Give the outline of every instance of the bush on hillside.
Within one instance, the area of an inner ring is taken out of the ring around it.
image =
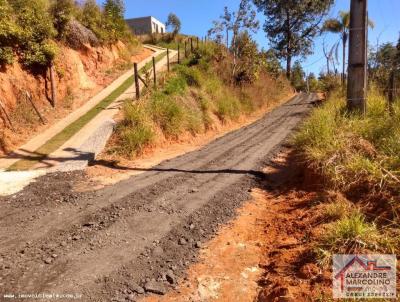
[[[64,38],[68,27],[71,20],[74,18],[76,7],[74,0],[52,0],[50,7],[50,13],[53,19],[53,23],[56,30],[58,39]]]
[[[57,50],[55,40],[66,42],[74,48],[80,48],[85,44],[97,45],[101,43],[113,43],[120,39],[132,44],[135,40],[124,20],[124,8],[122,0],[106,0],[103,12],[94,0],[87,0],[82,6],[73,0],[0,0],[0,65],[12,64],[14,54],[18,54],[22,64],[27,68],[35,70],[47,67],[55,57]]]
[[[0,26],[0,66],[7,64],[11,64],[13,61],[13,51],[12,47],[15,42],[14,41],[19,38],[20,33],[20,29],[14,21],[12,17],[12,8],[10,4],[5,0],[0,0],[0,21],[1,19]]]
[[[54,57],[56,53],[56,45],[50,41],[56,36],[56,32],[51,21],[52,19],[48,11],[48,5],[47,1],[41,0],[30,1],[14,0],[9,3],[13,5],[13,11],[15,16],[14,20],[15,32],[19,33],[15,40],[9,46],[16,50],[20,55],[23,65],[29,68],[33,68],[47,66]]]

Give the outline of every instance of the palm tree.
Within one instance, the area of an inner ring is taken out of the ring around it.
[[[345,80],[346,56],[346,51],[347,43],[349,35],[350,23],[350,12],[340,11],[339,16],[336,20],[335,18],[329,19],[324,22],[323,29],[324,31],[328,31],[334,33],[340,33],[341,37],[343,49],[343,59],[342,80],[343,84]],[[368,20],[369,27],[374,28],[374,23],[370,20]]]

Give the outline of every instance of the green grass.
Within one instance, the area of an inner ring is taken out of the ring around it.
[[[381,236],[377,229],[376,225],[371,223],[366,222],[364,214],[359,213],[352,213],[351,215],[343,217],[340,219],[328,225],[325,233],[320,240],[316,249],[319,263],[323,266],[327,266],[330,262],[333,254],[347,254],[360,253],[367,250],[374,251],[378,250],[379,244],[381,240]]]
[[[323,209],[324,211],[324,216],[328,218],[330,220],[337,220],[345,218],[350,216],[359,212],[359,209],[353,204],[348,200],[342,196],[340,196],[335,200],[329,203],[325,204]]]
[[[130,87],[134,84],[134,76],[132,75],[109,95],[86,113],[75,121],[69,125],[36,150],[34,155],[32,157],[24,159],[18,161],[8,168],[8,170],[13,171],[27,170],[35,165],[39,161],[44,159],[63,145],[68,140],[86,125],[103,110],[105,109],[119,97]],[[158,63],[166,54],[165,52],[160,54],[155,58]],[[139,70],[144,73],[149,63],[151,67],[153,65],[151,61]]]

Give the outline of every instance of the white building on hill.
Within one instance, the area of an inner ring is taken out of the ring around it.
[[[149,17],[142,17],[138,18],[128,19],[126,21],[129,26],[133,31],[136,35],[143,35],[147,34],[160,33],[162,34],[166,32],[166,25],[155,18],[151,16],[147,16]]]

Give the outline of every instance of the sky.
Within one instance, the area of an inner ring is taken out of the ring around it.
[[[165,22],[169,13],[173,12],[181,19],[182,25],[182,33],[196,35],[201,37],[205,36],[213,21],[219,18],[222,13],[225,6],[227,6],[232,10],[236,10],[239,4],[240,0],[125,0],[126,6],[126,18],[131,18],[143,16],[153,16],[163,22]],[[387,42],[397,42],[400,30],[400,0],[369,0],[369,18],[374,21],[375,27],[369,31],[369,40],[372,45],[376,45],[378,40],[380,44]],[[323,55],[322,46],[324,40],[327,46],[331,46],[338,41],[339,36],[334,34],[327,33],[322,36],[315,39],[314,53],[301,62],[307,74],[311,72],[318,74],[326,68],[326,61]],[[343,10],[348,11],[350,7],[350,0],[336,0],[334,5],[329,13],[329,17],[336,17],[339,11]],[[260,47],[267,48],[270,46],[267,38],[261,27],[257,34],[254,37]],[[261,25],[264,23],[265,17],[261,14],[257,14]]]

